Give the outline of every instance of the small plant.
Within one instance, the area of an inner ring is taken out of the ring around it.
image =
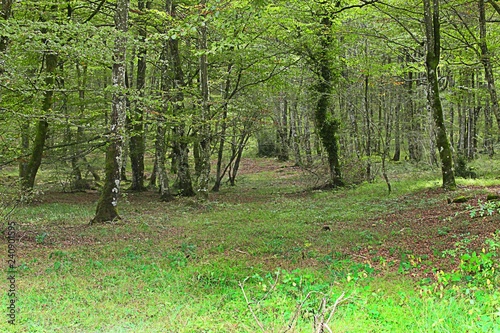
[[[482,217],[487,216],[492,216],[496,211],[496,213],[500,213],[500,201],[488,201],[484,202],[479,199],[477,203],[477,207],[473,206],[469,204],[467,207],[467,209],[469,212],[470,217],[473,218],[478,216]]]
[[[41,232],[43,233],[38,234],[35,238],[36,243],[38,244],[42,244],[44,243],[46,238],[49,234],[45,232]]]
[[[463,248],[458,248],[454,251],[443,252],[455,257],[460,253],[460,262],[458,268],[450,272],[437,271],[436,275],[437,281],[442,286],[446,286],[452,283],[464,282],[471,286],[484,286],[491,289],[495,287],[500,282],[498,259],[500,247],[500,233],[497,233],[485,241],[486,246],[480,252],[463,250]],[[457,245],[461,247],[463,243],[457,241]]]

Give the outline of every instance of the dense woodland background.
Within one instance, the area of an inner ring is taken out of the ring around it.
[[[52,178],[71,191],[103,187],[95,222],[115,219],[119,190],[141,191],[158,187],[161,199],[167,201],[176,195],[206,197],[226,184],[235,185],[243,151],[250,146],[257,146],[259,156],[273,156],[282,161],[290,160],[315,174],[330,188],[373,179],[382,173],[390,186],[384,165],[389,161],[410,161],[423,167],[434,166],[442,168],[443,188],[455,188],[454,172],[461,176],[475,175],[465,164],[481,155],[494,156],[499,138],[500,113],[495,83],[498,73],[500,7],[496,1],[431,0],[419,1],[352,1],[174,0],[24,1],[2,0],[0,27],[0,168],[18,166],[22,189],[32,191],[39,167],[53,170]],[[130,186],[120,188],[120,181],[129,178]]]

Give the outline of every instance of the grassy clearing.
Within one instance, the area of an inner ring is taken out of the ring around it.
[[[478,219],[470,217],[467,205],[477,206],[477,199],[500,188],[500,182],[493,177],[479,180],[463,180],[458,194],[473,197],[469,203],[449,206],[445,201],[451,194],[438,190],[439,183],[435,173],[405,175],[407,165],[393,165],[393,193],[389,196],[384,182],[367,183],[336,191],[307,191],[304,174],[299,170],[267,160],[258,160],[260,172],[243,174],[235,188],[225,188],[208,202],[201,203],[191,199],[180,199],[168,204],[157,202],[154,193],[136,195],[128,193],[121,203],[122,223],[87,226],[94,212],[97,194],[46,193],[34,204],[18,208],[9,219],[16,221],[18,230],[17,259],[19,266],[17,276],[18,307],[17,326],[9,325],[6,320],[0,321],[0,332],[256,332],[263,327],[266,332],[282,332],[293,322],[290,332],[312,332],[314,317],[321,313],[320,302],[325,301],[324,314],[328,317],[332,307],[342,294],[346,299],[337,307],[329,325],[334,332],[500,332],[500,306],[496,238],[491,233],[498,228],[498,213]],[[479,253],[479,260],[462,256],[475,250]],[[8,304],[7,294],[2,293],[2,304]],[[1,244],[0,253],[6,253],[6,244]],[[2,268],[7,275],[6,262],[2,261]],[[486,238],[492,239],[492,243],[483,243]]]

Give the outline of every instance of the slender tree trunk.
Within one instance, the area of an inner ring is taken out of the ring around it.
[[[200,45],[199,46],[201,52],[200,61],[200,79],[201,101],[201,117],[200,142],[201,156],[200,174],[198,180],[198,192],[201,198],[207,200],[209,192],[208,189],[211,167],[210,163],[211,151],[211,136],[209,95],[208,74],[208,67],[207,50],[208,52],[207,37],[206,0],[200,0],[200,6],[204,20],[199,32],[200,37],[199,40]]]
[[[277,137],[278,153],[278,157],[277,155],[279,161],[287,161],[289,158],[289,154],[288,147],[289,149],[288,138],[288,104],[287,97],[284,93],[280,93],[280,95],[276,103],[275,114],[275,121],[277,129],[276,131]]]
[[[439,0],[424,0],[424,16],[426,32],[426,40],[427,50],[426,61],[427,77],[428,81],[427,85],[428,90],[427,94],[429,106],[432,111],[433,116],[436,126],[436,141],[441,161],[442,179],[442,184],[443,188],[451,190],[456,189],[453,165],[452,153],[445,127],[442,106],[439,94],[439,85],[437,71],[440,58],[440,35]]]
[[[400,119],[401,109],[400,104],[399,102],[397,106],[395,109],[395,139],[394,137],[395,143],[395,149],[394,154],[392,160],[395,161],[400,161],[401,155],[401,142],[400,123]]]
[[[72,169],[72,189],[76,190],[80,190],[85,189],[89,187],[85,180],[83,179],[82,175],[81,166],[82,152],[79,146],[75,145],[72,151],[71,163]],[[87,67],[85,64],[83,67],[83,72],[80,68],[80,66],[77,62],[76,66],[78,87],[78,97],[80,116],[83,118],[85,111],[85,91],[87,75]],[[84,130],[82,126],[78,125],[76,135],[75,141],[80,143],[83,138]]]
[[[307,166],[312,166],[313,162],[312,154],[311,141],[310,121],[309,118],[307,111],[306,110],[303,114],[304,116],[303,120],[304,126],[304,148],[306,156]]]
[[[496,118],[498,127],[500,131],[500,111],[497,94],[495,82],[493,72],[493,68],[491,62],[491,56],[488,47],[486,39],[487,35],[486,23],[485,4],[484,0],[478,0],[479,14],[480,41],[481,57],[481,61],[484,67],[485,73],[485,78],[487,82],[488,91],[490,96],[491,111]]]
[[[117,0],[115,16],[115,29],[121,34],[115,38],[114,53],[114,61],[112,75],[112,79],[114,90],[112,101],[112,107],[110,121],[110,136],[106,154],[105,181],[96,210],[96,214],[90,224],[102,222],[112,221],[120,218],[117,211],[117,207],[120,190],[122,154],[123,152],[123,136],[125,128],[127,101],[125,90],[127,86],[125,81],[126,63],[126,47],[127,41],[125,34],[128,29],[128,20],[129,0]]]
[[[131,116],[132,123],[130,127],[132,131],[130,135],[129,144],[129,150],[132,175],[132,182],[129,190],[138,192],[147,190],[144,184],[144,159],[145,149],[144,116],[144,107],[141,100],[145,95],[146,69],[146,57],[147,53],[145,45],[141,45],[138,52],[137,69],[136,88],[138,91],[140,101],[136,102],[134,110]],[[140,43],[144,43],[147,37],[147,30],[144,22],[138,25]],[[150,9],[151,5],[151,1],[138,0],[138,9],[142,14],[145,9]]]
[[[297,98],[295,98],[290,109],[289,115],[290,117],[290,142],[291,142],[294,155],[295,165],[299,166],[303,165],[300,150],[300,134],[298,130],[300,121],[300,117],[298,113],[298,103]]]
[[[373,116],[372,111],[369,105],[369,75],[364,75],[364,87],[363,91],[364,91],[363,97],[364,97],[363,101],[365,117],[366,143],[365,141],[365,154],[368,158],[367,157],[366,172],[366,179],[370,181],[372,180],[371,171],[371,162],[370,158],[372,151],[372,128]]]
[[[162,88],[164,95],[163,101],[162,114],[158,116],[155,148],[156,173],[158,177],[159,183],[160,200],[166,202],[173,200],[173,196],[170,190],[167,168],[166,167],[166,129],[165,116],[168,110],[168,102],[166,96],[168,96],[168,83],[166,77],[166,65],[163,64],[164,68],[162,76]]]
[[[38,121],[36,129],[35,139],[33,145],[31,156],[26,167],[26,174],[22,181],[22,185],[23,189],[29,191],[33,189],[38,170],[41,164],[45,143],[47,136],[49,123],[44,115]],[[47,75],[45,79],[46,89],[43,94],[44,94],[42,108],[43,114],[48,114],[52,108],[54,96],[54,87],[55,81],[54,76],[57,68],[58,56],[50,50],[45,53],[45,71]]]

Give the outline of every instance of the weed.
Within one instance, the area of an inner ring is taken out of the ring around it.
[[[473,218],[478,216],[481,217],[487,216],[491,216],[495,213],[500,213],[500,201],[486,201],[484,202],[479,199],[478,198],[477,205],[478,206],[473,206],[469,204],[466,208],[469,212],[470,217]]]

